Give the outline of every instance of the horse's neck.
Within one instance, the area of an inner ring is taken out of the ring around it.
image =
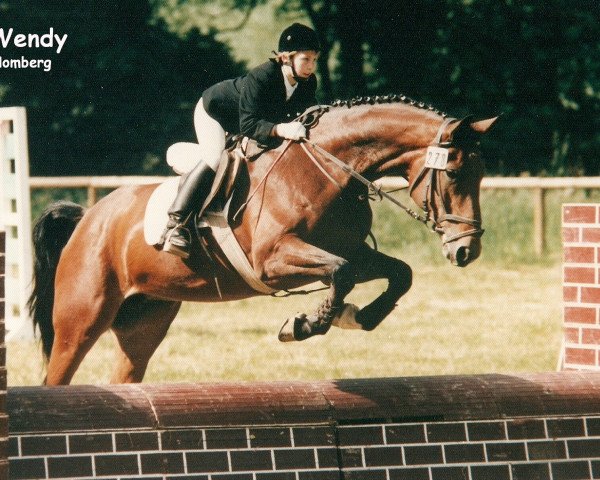
[[[324,148],[337,156],[359,173],[370,173],[371,180],[390,174],[407,176],[416,158],[411,152],[424,148],[435,137],[435,130],[440,120],[433,114],[413,108],[404,109],[397,105],[382,105],[376,107],[351,110],[338,114],[337,118],[332,116],[330,125],[324,125],[324,132],[316,141]]]

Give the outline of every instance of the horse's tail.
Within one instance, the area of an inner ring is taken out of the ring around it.
[[[77,204],[65,201],[60,201],[52,204],[45,210],[35,223],[33,229],[34,264],[33,271],[32,292],[27,304],[34,326],[34,330],[38,328],[41,334],[42,348],[45,360],[49,359],[54,339],[54,330],[52,320],[52,315],[54,300],[54,284],[57,266],[62,251],[84,213],[84,208]]]

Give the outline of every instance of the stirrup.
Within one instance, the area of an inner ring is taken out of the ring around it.
[[[183,259],[187,259],[190,255],[191,243],[191,236],[188,229],[182,224],[177,224],[175,227],[171,228],[165,237],[165,239],[162,250],[177,256]],[[177,245],[171,242],[171,239],[177,230],[180,232],[179,237],[181,240],[185,241],[186,245]],[[189,238],[185,239],[185,233]]]

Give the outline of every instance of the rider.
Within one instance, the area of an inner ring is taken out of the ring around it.
[[[226,132],[247,136],[262,144],[273,146],[280,139],[298,140],[306,136],[306,129],[302,123],[290,120],[309,107],[316,104],[315,94],[317,85],[315,73],[320,46],[316,31],[304,25],[295,22],[281,33],[275,57],[241,77],[220,82],[205,90],[194,111],[194,125],[202,153],[199,163],[183,178],[176,198],[168,211],[169,218],[165,232],[163,250],[184,258],[189,256],[191,237],[186,225],[191,216],[201,208],[211,188],[225,145]]]

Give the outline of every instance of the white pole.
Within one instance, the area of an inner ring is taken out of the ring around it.
[[[24,107],[0,108],[0,216],[6,230],[6,264],[5,289],[6,340],[30,339],[34,337],[32,324],[27,311],[26,304],[30,293],[32,274],[31,215],[29,181],[29,165],[26,111]]]

